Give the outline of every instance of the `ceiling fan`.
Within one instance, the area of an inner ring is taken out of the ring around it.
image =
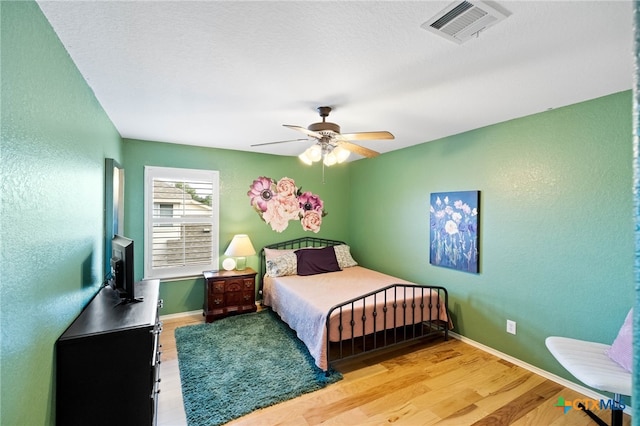
[[[394,135],[387,131],[362,132],[354,133],[340,133],[340,126],[334,123],[325,121],[332,109],[328,106],[322,106],[317,108],[319,114],[322,118],[321,122],[313,123],[306,128],[294,125],[282,125],[301,132],[312,138],[314,138],[318,141],[312,146],[299,155],[300,159],[307,164],[322,160],[324,165],[328,166],[345,161],[349,156],[351,152],[361,155],[368,158],[376,157],[380,154],[375,151],[356,144],[350,141],[373,140],[394,139]],[[305,141],[309,139],[295,139],[291,140],[279,141],[250,145],[254,147],[288,142],[301,141]]]

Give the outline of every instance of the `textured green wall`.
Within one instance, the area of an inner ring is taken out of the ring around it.
[[[408,279],[447,287],[457,333],[563,377],[572,378],[546,351],[544,340],[548,335],[561,335],[612,343],[634,300],[634,240],[633,236],[631,92],[623,92],[594,100],[487,127],[383,155],[373,160],[355,162],[351,168],[351,207],[349,240],[353,246],[356,259],[365,264]],[[455,190],[481,190],[480,242],[480,273],[476,275],[429,265],[429,193]],[[507,318],[517,322],[517,336],[505,333]]]
[[[99,288],[103,273],[103,219],[104,157],[121,157],[121,139],[61,44],[35,2],[1,2],[0,6],[1,22],[1,174],[1,258],[0,269],[1,377],[0,421],[1,425],[37,425],[54,424],[55,385],[54,372],[54,342]]]
[[[322,179],[322,168],[318,163],[311,167],[303,164],[296,158],[155,142],[124,139],[125,193],[125,234],[136,241],[135,250],[135,273],[137,278],[143,277],[144,205],[143,179],[145,165],[216,170],[220,171],[220,260],[224,259],[223,253],[235,233],[245,233],[249,235],[256,250],[269,243],[305,236],[313,236],[345,240],[348,234],[347,228],[349,212],[349,181],[347,164],[333,166],[325,170],[325,184]],[[277,233],[262,221],[250,205],[247,192],[254,179],[260,176],[267,176],[277,180],[286,176],[295,180],[296,184],[304,190],[318,194],[324,202],[328,214],[323,220],[320,233],[304,232],[299,223],[290,222],[289,227],[281,234]],[[202,309],[204,293],[203,279],[191,279],[165,282],[161,283],[161,296],[164,302],[163,314]],[[258,271],[258,255],[247,258],[247,265]]]

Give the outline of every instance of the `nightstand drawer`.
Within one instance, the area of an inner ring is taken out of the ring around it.
[[[223,280],[216,280],[211,283],[212,288],[210,292],[217,293],[224,293],[225,291],[225,281]]]
[[[216,307],[223,307],[225,301],[224,297],[224,293],[219,293],[221,294],[212,294],[209,298],[209,305]]]
[[[249,290],[253,291],[255,294],[255,278],[245,278],[243,281],[244,286],[244,290],[248,291]]]
[[[244,286],[244,281],[241,279],[231,279],[227,281],[226,280],[224,287],[224,291],[225,293],[232,292],[238,292],[243,290]]]

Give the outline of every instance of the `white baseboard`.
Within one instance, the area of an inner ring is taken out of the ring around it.
[[[527,363],[523,361],[489,347],[473,340],[450,331],[449,335],[461,341],[514,364],[543,377],[582,394],[592,399],[599,400],[609,400],[610,398],[591,389],[580,385]],[[631,416],[632,412],[631,407],[628,406],[622,411]]]
[[[202,314],[203,310],[196,310],[194,311],[182,312],[171,314],[161,315],[160,318],[161,321],[189,316],[200,314]]]

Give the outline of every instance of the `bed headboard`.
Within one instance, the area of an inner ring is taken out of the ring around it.
[[[345,242],[337,240],[326,239],[314,237],[303,237],[300,238],[284,241],[264,246],[260,251],[260,267],[259,280],[260,278],[259,295],[262,296],[262,286],[263,288],[262,280],[266,272],[265,248],[274,249],[297,249],[311,247],[322,247],[346,244]]]

